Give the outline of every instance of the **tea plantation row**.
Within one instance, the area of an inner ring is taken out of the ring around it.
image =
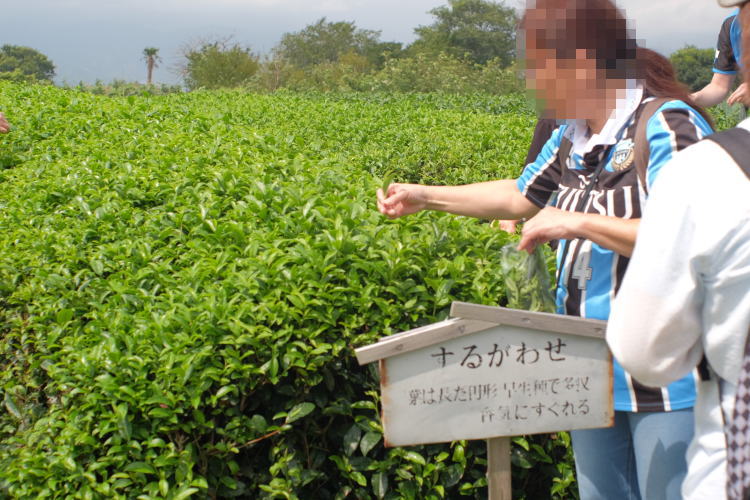
[[[530,286],[514,254],[501,251],[507,237],[477,221],[431,213],[388,222],[375,211],[373,193],[389,170],[399,179],[435,183],[467,182],[514,175],[522,164],[534,120],[521,98],[299,94],[251,95],[227,92],[108,98],[68,90],[1,83],[0,102],[16,128],[0,141],[0,495],[16,498],[445,498],[486,496],[484,443],[457,443],[405,449],[383,448],[378,410],[376,370],[356,365],[352,350],[385,335],[443,319],[452,299],[493,304],[529,299]],[[568,492],[573,480],[566,434],[555,438],[517,439],[514,454],[516,489],[530,498]]]

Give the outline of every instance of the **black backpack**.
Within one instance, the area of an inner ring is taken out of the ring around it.
[[[727,445],[727,499],[732,500],[744,500],[750,497],[750,331],[746,341],[742,367],[737,384],[737,392],[735,398],[735,406],[730,422],[725,417],[724,428]],[[750,132],[742,128],[734,128],[711,135],[706,139],[717,143],[734,159],[750,180]]]

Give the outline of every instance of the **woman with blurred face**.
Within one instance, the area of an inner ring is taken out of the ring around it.
[[[652,51],[636,47],[635,38],[622,14],[610,0],[537,0],[528,4],[520,29],[529,89],[533,90],[547,117],[565,120],[517,180],[499,180],[463,186],[431,186],[393,183],[385,192],[378,191],[378,208],[386,217],[395,218],[427,209],[486,219],[514,220],[527,217],[518,248],[529,251],[550,240],[559,240],[558,257],[557,313],[606,320],[633,248],[641,214],[650,189],[663,164],[677,152],[712,132],[707,116],[693,104],[686,90],[676,82],[669,60]],[[572,435],[581,499],[680,498],[680,486],[686,471],[685,451],[692,436],[695,383],[691,374],[665,388],[649,388],[638,383],[615,362],[614,398],[615,420],[612,428],[574,431]],[[648,163],[640,172],[636,167],[636,129],[643,111],[657,98],[663,98],[652,116],[645,115]]]

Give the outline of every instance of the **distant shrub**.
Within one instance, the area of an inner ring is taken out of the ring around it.
[[[441,53],[436,56],[422,53],[412,57],[389,58],[381,70],[374,69],[363,56],[348,54],[335,62],[323,63],[302,68],[295,67],[281,61],[274,60],[263,63],[258,73],[247,88],[254,91],[271,91],[283,88],[294,90],[313,90],[329,92],[382,92],[470,94],[479,92],[496,95],[514,93],[523,90],[523,83],[514,67],[506,68],[501,65],[499,60],[493,60],[484,65],[479,65]]]
[[[259,57],[248,48],[234,42],[229,38],[202,42],[195,47],[187,47],[183,49],[184,60],[181,64],[181,71],[186,87],[191,90],[200,89],[217,89],[238,88],[247,85],[260,68]]]
[[[494,94],[503,94],[517,91],[522,88],[517,76],[512,69],[502,68],[496,59],[485,65],[478,65],[443,54],[433,57],[422,53],[413,57],[394,59],[387,62],[383,70],[371,76],[370,88],[374,90],[408,92],[434,92],[461,93],[484,92]]]

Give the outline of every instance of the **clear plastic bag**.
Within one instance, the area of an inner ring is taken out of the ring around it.
[[[551,250],[545,245],[539,245],[532,254],[516,250],[517,243],[508,243],[501,248],[501,271],[505,279],[506,296],[507,302],[505,307],[532,311],[555,312],[555,300],[553,290],[553,284],[547,264]]]

